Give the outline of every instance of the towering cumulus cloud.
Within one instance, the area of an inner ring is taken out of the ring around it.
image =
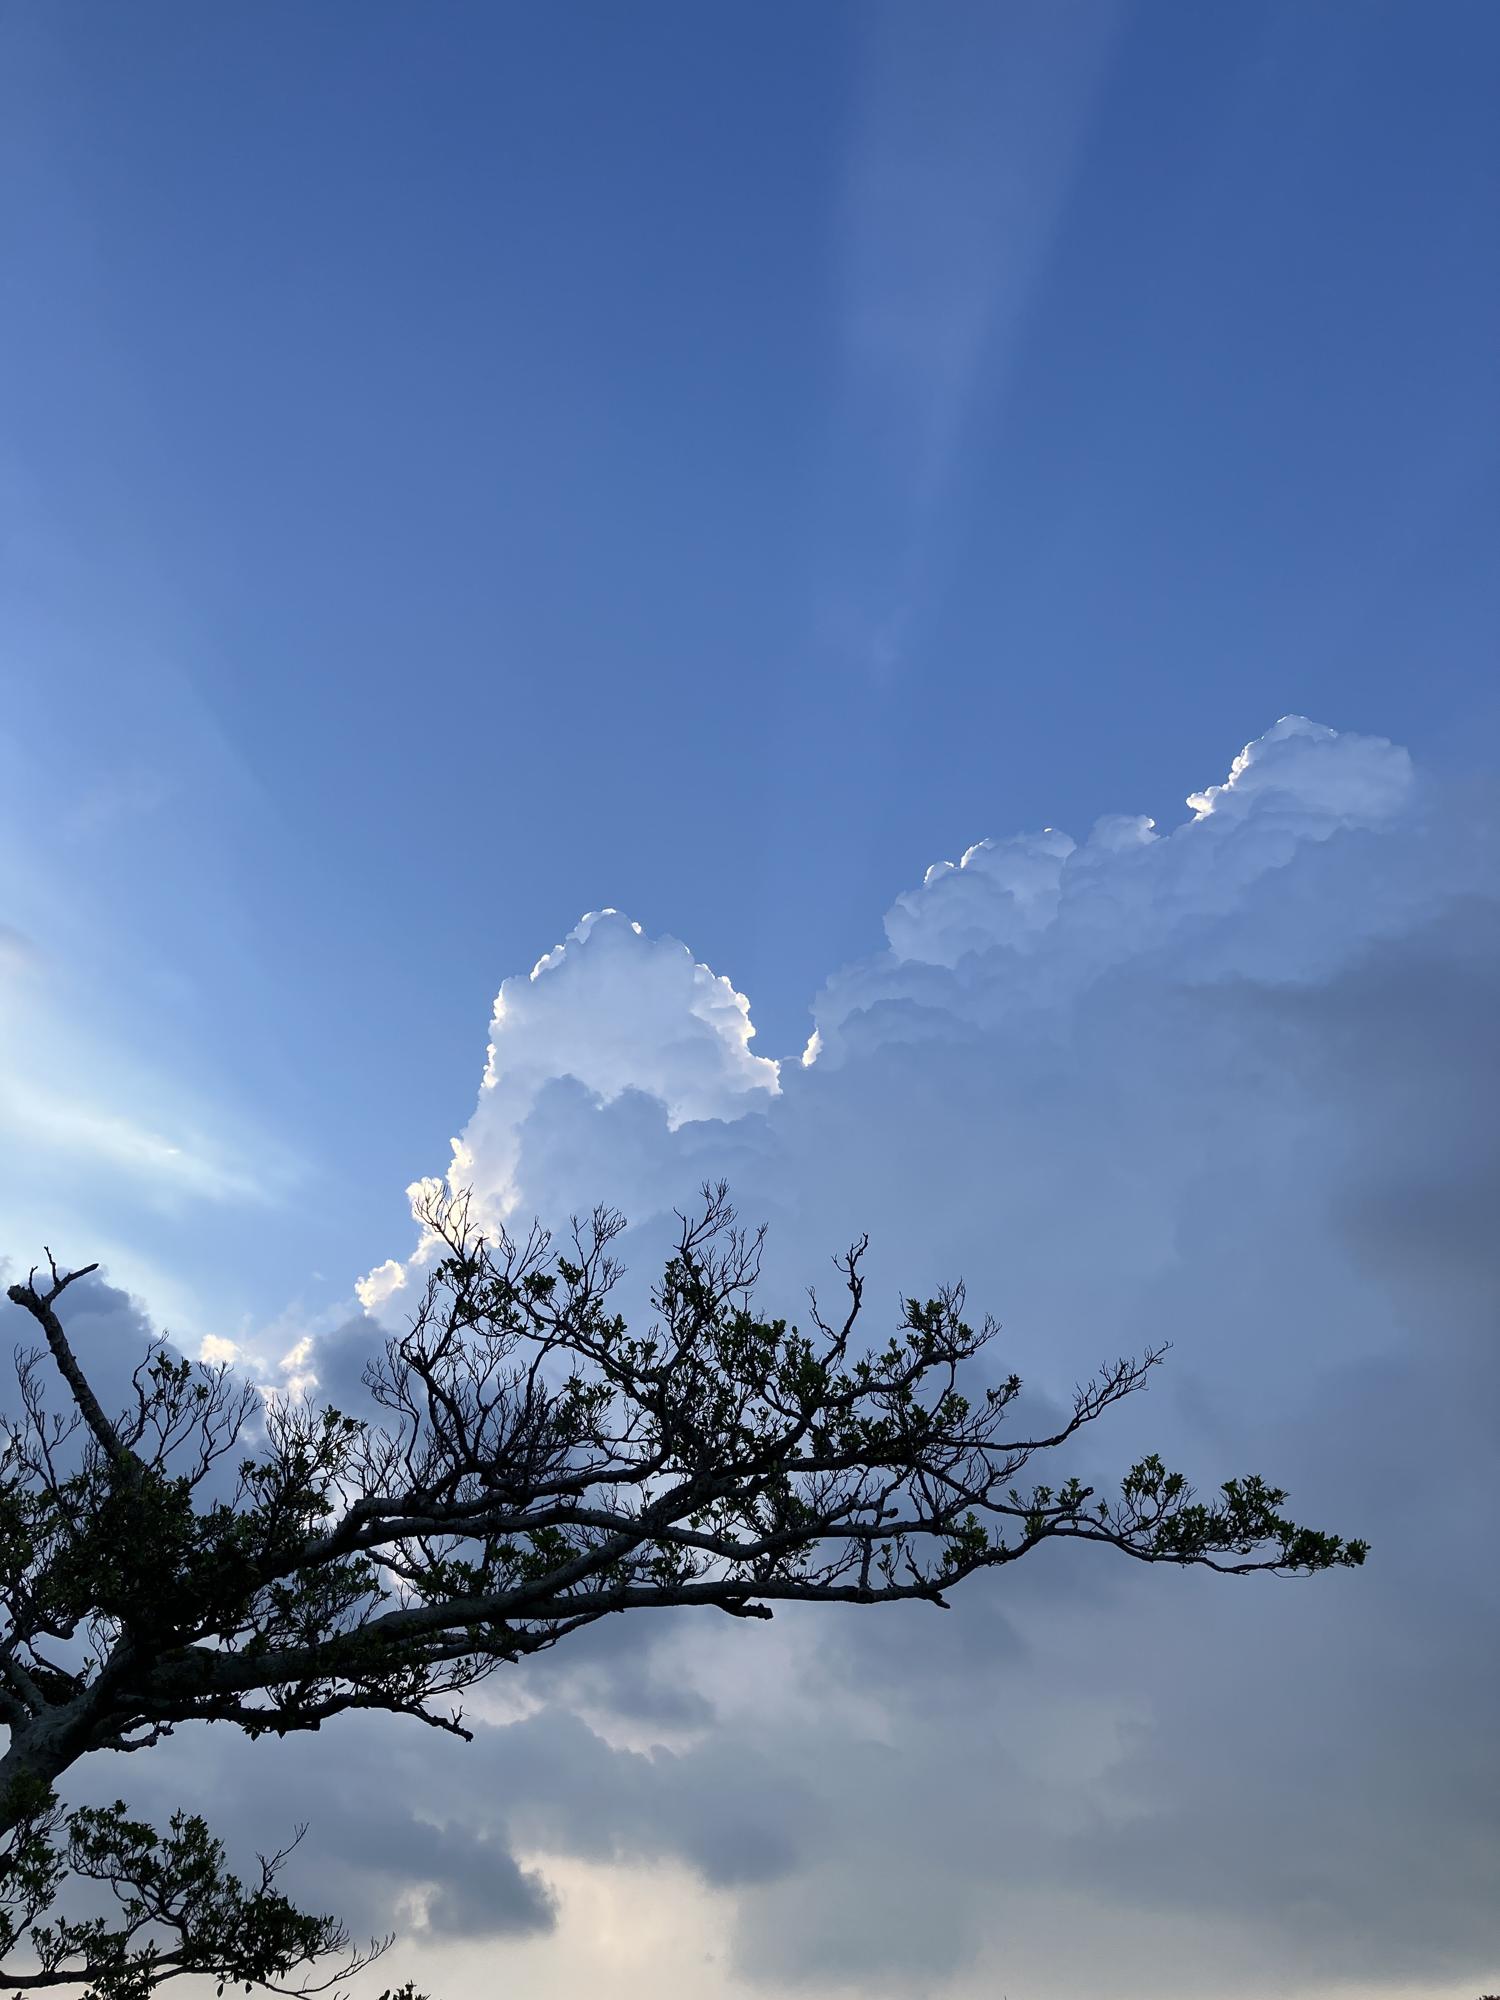
[[[889,953],[833,979],[817,1007],[818,1055],[825,1057],[855,1016],[903,996],[931,1002],[940,991],[958,1014],[1069,1001],[1104,972],[1162,947],[1172,936],[1205,938],[1208,921],[1244,911],[1261,879],[1339,832],[1388,828],[1410,802],[1414,782],[1408,753],[1382,739],[1348,734],[1288,716],[1240,752],[1225,780],[1187,798],[1195,817],[1163,837],[1147,817],[1111,814],[1099,819],[1081,844],[1056,829],[977,843],[956,862],[934,863],[920,888],[901,894],[884,918]],[[1268,941],[1260,925],[1238,937],[1224,928],[1211,940],[1221,966],[1235,956],[1250,970],[1256,949],[1284,950],[1286,932]],[[956,970],[968,964],[961,983],[924,978],[921,968]],[[1371,910],[1345,911],[1346,931],[1378,919]]]
[[[448,1830],[539,1871],[535,1894],[623,1863],[662,1868],[651,1923],[715,1931],[704,1994],[1167,1995],[1478,1992],[1500,1964],[1500,1768],[1494,1764],[1493,1661],[1500,1653],[1492,1415],[1500,1390],[1496,1326],[1500,975],[1495,828],[1487,797],[1428,778],[1392,743],[1288,717],[1243,750],[1170,831],[1131,816],[983,841],[895,898],[880,948],[827,981],[801,1063],[753,1056],[748,1002],[678,945],[605,912],[499,993],[478,1109],[456,1142],[450,1174],[499,1217],[615,1201],[640,1225],[628,1260],[649,1271],[666,1213],[708,1175],[727,1174],[746,1219],[771,1221],[768,1304],[789,1312],[855,1230],[871,1231],[871,1335],[884,1337],[881,1301],[963,1274],[1043,1411],[1104,1356],[1169,1339],[1175,1350],[1157,1388],[1090,1441],[1103,1477],[1154,1445],[1203,1481],[1254,1468],[1288,1485],[1301,1514],[1374,1542],[1367,1570],[1290,1590],[1057,1560],[975,1586],[952,1613],[778,1620],[766,1630],[613,1626],[514,1681],[527,1701],[454,1767]],[[610,1984],[562,1898],[556,1961],[582,1982]],[[368,1305],[396,1316],[410,1295],[412,1265],[389,1263],[363,1283]]]
[[[585,915],[565,940],[542,957],[528,975],[505,979],[495,999],[479,1102],[461,1136],[453,1141],[449,1185],[472,1193],[487,1216],[503,1221],[523,1198],[519,1174],[522,1129],[548,1082],[571,1078],[599,1105],[609,1105],[625,1091],[644,1092],[658,1103],[669,1129],[691,1120],[734,1118],[778,1092],[778,1064],[749,1052],[754,1033],[747,999],[672,938],[648,939],[639,925],[611,908]],[[359,1282],[360,1298],[369,1310],[402,1305],[408,1270],[391,1260]],[[416,1182],[411,1193],[417,1199],[427,1183]]]

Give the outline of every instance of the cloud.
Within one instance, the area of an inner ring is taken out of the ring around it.
[[[1490,1683],[1500,1640],[1492,1473],[1500,1133],[1500,919],[1494,801],[1439,786],[1391,743],[1287,718],[1245,749],[1172,830],[1120,813],[1084,833],[988,838],[895,899],[881,948],[831,978],[815,1003],[819,1045],[805,1065],[752,1056],[749,1004],[684,947],[603,912],[499,993],[478,1105],[453,1154],[490,1211],[557,1221],[600,1198],[630,1213],[632,1283],[648,1279],[671,1213],[705,1176],[727,1173],[746,1218],[772,1222],[765,1302],[788,1312],[856,1230],[871,1230],[870,1336],[883,1338],[896,1296],[963,1274],[1042,1411],[1103,1356],[1167,1338],[1175,1349],[1156,1385],[1088,1438],[1080,1469],[1104,1479],[1155,1446],[1203,1483],[1257,1469],[1289,1487],[1298,1517],[1373,1540],[1367,1569],[1291,1587],[1146,1570],[1056,1549],[959,1593],[954,1610],[779,1616],[769,1628],[679,1615],[613,1621],[485,1686],[471,1751],[401,1724],[352,1722],[309,1745],[142,1760],[161,1796],[234,1797],[241,1826],[312,1818],[306,1880],[371,1928],[406,1922],[413,1970],[443,1941],[488,1935],[485,1960],[442,1989],[477,1994],[521,1964],[553,1991],[525,1939],[547,1937],[560,1965],[586,1962],[587,1883],[614,1869],[640,1890],[643,1925],[713,1926],[713,1992],[871,1996],[1288,1995],[1483,1985],[1499,1954],[1500,1776]],[[309,1367],[346,1407],[380,1327],[360,1316],[312,1340]]]
[[[540,958],[528,976],[505,979],[494,1001],[486,1063],[475,1113],[453,1145],[448,1183],[475,1192],[483,1212],[499,1221],[513,1212],[522,1196],[516,1176],[525,1125],[548,1087],[565,1078],[581,1086],[591,1107],[609,1108],[628,1093],[645,1094],[658,1106],[670,1132],[693,1122],[736,1118],[780,1091],[778,1063],[750,1052],[753,1031],[747,999],[671,937],[647,938],[639,925],[611,908],[585,915],[564,941]],[[357,1289],[367,1311],[398,1313],[409,1294],[411,1267],[390,1259],[360,1280]],[[411,1191],[415,1202],[429,1183],[416,1182]]]
[[[1186,799],[1199,820],[1214,814],[1243,818],[1272,801],[1276,801],[1311,838],[1341,826],[1377,825],[1400,809],[1409,794],[1412,767],[1408,753],[1384,739],[1347,734],[1294,715],[1282,717],[1266,735],[1247,744],[1235,759],[1226,780]]]
[[[105,1272],[79,1279],[67,1294],[67,1331],[75,1352],[107,1410],[124,1410],[132,1400],[131,1373],[145,1355],[155,1332],[144,1306],[128,1292],[110,1284]],[[45,1352],[45,1341],[35,1321],[4,1295],[9,1285],[27,1277],[27,1266],[12,1258],[0,1257],[0,1354]],[[45,1364],[41,1382],[48,1390],[49,1408],[66,1408],[67,1396],[56,1379],[49,1359]],[[8,1366],[0,1366],[0,1408],[10,1411],[16,1407],[13,1373]]]
[[[1115,813],[1100,818],[1082,845],[1057,829],[976,843],[956,862],[938,862],[928,869],[921,887],[900,895],[884,920],[890,952],[882,963],[856,969],[833,982],[817,1017],[825,1041],[841,1015],[878,993],[901,991],[902,967],[932,965],[952,970],[972,955],[1005,948],[1036,963],[991,967],[974,984],[1005,1003],[1079,990],[1108,966],[1134,960],[1187,927],[1230,911],[1262,876],[1342,831],[1383,828],[1398,817],[1411,798],[1414,783],[1408,753],[1380,738],[1341,733],[1290,715],[1238,754],[1225,781],[1188,796],[1195,817],[1163,837],[1149,818]]]
[[[256,1176],[211,1142],[184,1130],[169,1134],[129,1115],[96,1108],[95,1103],[65,1091],[50,1090],[14,1073],[0,1078],[0,1129],[34,1158],[38,1149],[132,1176],[168,1195],[215,1201],[262,1202],[268,1195]]]
[[[500,995],[479,1109],[454,1153],[486,1202],[555,1220],[600,1197],[627,1208],[641,1274],[664,1239],[661,1217],[708,1172],[728,1172],[745,1214],[773,1222],[768,1286],[783,1309],[857,1228],[873,1231],[872,1299],[965,1273],[1038,1399],[1057,1398],[1104,1353],[1168,1337],[1177,1349],[1158,1388],[1089,1441],[1087,1470],[1106,1474],[1158,1445],[1203,1481],[1254,1468],[1287,1483],[1301,1515],[1375,1541],[1368,1570],[1291,1590],[1045,1559],[969,1591],[951,1617],[780,1618],[770,1635],[718,1637],[691,1620],[607,1633],[520,1676],[535,1714],[486,1735],[521,1847],[621,1865],[670,1861],[732,1897],[731,1968],[745,1990],[988,1993],[998,1981],[1040,1997],[1101,1988],[1126,1993],[1318,1992],[1347,1980],[1482,1979],[1500,1940],[1492,1902],[1500,1835],[1486,1669],[1500,1642],[1485,1416],[1500,1385],[1493,1342],[1500,939],[1490,803],[1444,793],[1389,742],[1288,717],[1244,749],[1172,830],[1116,812],[1078,840],[1056,829],[982,841],[895,899],[880,950],[828,980],[804,1063],[756,1067],[748,1008],[679,944],[596,919]]]
[[[844,476],[839,528],[848,532],[850,492],[859,495],[853,557],[834,546],[824,618],[832,637],[880,674],[896,668],[931,594],[940,547],[939,518],[959,475],[966,432],[975,430],[975,404],[1007,384],[1016,346],[1040,291],[1114,39],[1119,11],[1109,0],[1016,0],[1004,9],[969,9],[957,34],[934,38],[919,10],[875,0],[858,13],[859,49],[833,255],[837,288],[839,377],[834,459]]]
[[[35,950],[30,940],[21,930],[0,922],[0,978],[9,979],[17,978],[31,970],[35,963]]]
[[[1014,333],[1033,288],[1072,175],[1074,159],[1114,28],[1109,6],[1027,2],[1000,19],[974,17],[967,35],[938,45],[902,7],[878,3],[866,11],[844,200],[842,282],[848,365],[857,391],[883,404],[881,436],[909,453],[918,495],[929,500],[949,469],[964,408],[991,343]]]
[[[429,1731],[388,1730],[354,1715],[336,1738],[267,1739],[254,1745],[232,1732],[198,1731],[190,1743],[174,1738],[130,1770],[132,1809],[162,1824],[178,1806],[203,1811],[230,1851],[230,1865],[243,1867],[252,1852],[282,1847],[297,1824],[309,1824],[310,1833],[282,1884],[305,1908],[336,1910],[360,1939],[400,1929],[407,1938],[430,1940],[495,1939],[548,1931],[555,1920],[555,1904],[543,1879],[512,1854],[492,1800],[476,1799],[462,1783],[449,1812],[431,1793],[431,1776],[461,1768],[458,1755],[435,1764]],[[124,1778],[98,1758],[71,1776],[70,1803],[104,1802],[116,1797]]]
[[[110,981],[70,977],[57,954],[0,925],[0,1210],[6,1226],[2,1250],[29,1263],[49,1240],[64,1261],[108,1261],[118,1277],[180,1323],[205,1316],[184,1258],[182,1221],[192,1212],[216,1211],[218,1220],[279,1205],[302,1177],[302,1167],[280,1146],[193,1084],[140,1061],[117,1038]]]

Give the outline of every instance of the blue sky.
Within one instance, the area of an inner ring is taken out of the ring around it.
[[[1204,1242],[1238,1270],[1297,1221],[1234,1180],[1235,1133],[1265,1178],[1312,1100],[1261,1088],[1316,1044],[1314,1097],[1350,1047],[1393,1062],[1403,986],[1379,953],[1410,941],[1409,977],[1490,935],[1487,887],[1496,723],[1500,12],[1482,4],[782,4],[106,5],[12,0],[0,13],[0,665],[7,783],[0,790],[0,1253],[101,1255],[152,1316],[266,1352],[348,1315],[355,1278],[412,1247],[403,1189],[467,1129],[494,1185],[531,1202],[636,1193],[652,1215],[725,1161],[773,1208],[899,1135],[892,1104],[951,1106],[927,1142],[979,1186],[994,1162],[960,1117],[969,1095],[1049,1159],[1103,1202],[1097,1283],[1063,1314],[1085,1324],[1131,1240]],[[1087,877],[1120,917],[1109,944],[1033,952],[1019,870],[1052,875],[1008,848],[964,871],[966,945],[925,945],[950,919],[882,914],[977,841],[1128,813],[1191,822],[1183,802],[1288,713],[1346,733],[1278,742],[1242,839],[1209,831]],[[1345,1170],[1465,1093],[1444,1070],[1415,1112],[1337,1099],[1310,1212],[1363,1217],[1361,1276],[1292,1255],[1303,1290],[1265,1301],[1311,1340],[1383,1298],[1389,1352],[1428,1337]],[[902,1243],[989,1269],[993,1217],[923,1211],[924,1162],[884,1183],[864,1161],[852,1178]],[[1199,977],[1324,994],[1330,1027],[1273,1008],[1214,1027],[1180,996]],[[1436,1114],[1391,1185],[1447,1190],[1474,1139]],[[496,988],[520,976],[501,1053],[503,1121],[470,1120]],[[640,922],[641,944],[604,925],[529,985],[528,968],[604,905]],[[1188,1252],[1175,1290],[1157,1271],[1129,1309],[1201,1313]],[[1140,1211],[1125,1135],[1177,1192],[1170,1221]],[[1095,1112],[1136,1064],[1177,1113]],[[1047,1257],[1072,1257],[1054,1214],[1015,1289],[1040,1312]],[[1053,1007],[1092,1053],[1069,1068],[1031,1024]],[[1224,1137],[1180,1188],[1164,1164],[1198,1146],[1195,1102]],[[757,1038],[745,1045],[695,959],[748,998]],[[782,1107],[762,1124],[750,1055],[783,1061]],[[1041,1227],[1041,1196],[1003,1175],[1005,1228]],[[1144,1022],[1186,1007],[1181,1075]],[[834,1082],[800,1081],[815,1001]],[[849,1220],[819,1195],[795,1252]],[[1275,1977],[1317,1982],[1294,1952]]]
[[[365,8],[11,5],[5,16],[5,618],[12,770],[7,866],[50,884],[22,927],[59,947],[125,1050],[176,1072],[310,1167],[350,1248],[370,1196],[445,1135],[493,986],[604,902],[678,934],[752,996],[765,1052],[796,1048],[826,970],[869,947],[892,885],[986,833],[1130,808],[1164,815],[1285,710],[1380,731],[1458,762],[1493,721],[1496,345],[1493,8],[1108,8],[648,6]]]

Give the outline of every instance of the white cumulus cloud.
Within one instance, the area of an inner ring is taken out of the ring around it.
[[[1053,1402],[1102,1357],[1167,1339],[1176,1349],[1155,1390],[1093,1435],[1086,1475],[1105,1480],[1156,1447],[1205,1485],[1253,1469],[1287,1485],[1297,1517],[1374,1542],[1368,1568],[1292,1590],[1044,1557],[965,1592],[951,1615],[779,1618],[767,1636],[685,1621],[642,1632],[620,1622],[525,1676],[526,1720],[484,1725],[482,1755],[453,1765],[445,1809],[483,1840],[585,1866],[674,1867],[719,1901],[729,1993],[987,1995],[1311,1996],[1394,1981],[1484,1983],[1500,1942],[1492,1898],[1500,1790],[1487,1666],[1500,1647],[1489,1412],[1494,1408],[1500,935],[1494,818],[1485,799],[1443,788],[1390,742],[1287,717],[1242,751],[1174,829],[1116,811],[1078,840],[1057,830],[984,839],[895,900],[880,948],[827,981],[801,1064],[752,1056],[749,1003],[678,944],[602,912],[498,994],[480,1097],[449,1171],[494,1211],[558,1221],[599,1199],[630,1214],[632,1277],[649,1278],[668,1210],[723,1172],[747,1220],[771,1222],[766,1305],[790,1314],[853,1233],[871,1231],[870,1336],[883,1339],[895,1297],[958,1276],[1005,1323],[999,1364]],[[367,1304],[395,1316],[409,1298],[412,1265],[392,1259],[364,1281]],[[557,1950],[577,1944],[563,1905]]]
[[[1081,844],[1057,829],[976,843],[955,863],[934,863],[920,887],[900,894],[884,919],[889,950],[833,976],[815,1006],[820,1057],[837,1059],[848,1041],[922,1032],[915,1015],[926,1010],[926,1032],[942,1032],[958,1019],[1059,1009],[1112,968],[1178,944],[1181,973],[1212,963],[1217,973],[1265,971],[1318,944],[1307,936],[1296,887],[1268,923],[1251,910],[1258,881],[1338,833],[1392,828],[1414,798],[1409,754],[1382,738],[1344,733],[1293,715],[1241,750],[1226,779],[1188,797],[1195,816],[1164,835],[1148,817],[1111,812],[1098,820]],[[1384,920],[1391,904],[1377,881],[1332,923],[1313,922],[1326,946]],[[1248,920],[1232,928],[1222,922],[1237,910]]]
[[[648,938],[637,923],[612,908],[586,914],[562,942],[543,956],[530,972],[505,979],[494,1001],[485,1066],[475,1112],[453,1144],[448,1184],[473,1195],[483,1214],[503,1221],[526,1196],[520,1169],[523,1127],[548,1083],[573,1079],[599,1108],[612,1104],[628,1090],[654,1099],[669,1131],[692,1121],[731,1119],[779,1094],[779,1064],[750,1052],[754,1031],[747,999],[673,937]],[[361,1280],[357,1289],[367,1311],[399,1309],[409,1286],[409,1267],[389,1259]],[[429,1182],[417,1181],[410,1190],[415,1202]]]

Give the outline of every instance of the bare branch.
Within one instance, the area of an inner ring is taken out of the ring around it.
[[[55,1310],[56,1302],[72,1284],[98,1270],[97,1263],[61,1274],[50,1251],[46,1250],[52,1281],[50,1288],[40,1292],[35,1285],[36,1270],[34,1266],[26,1283],[9,1286],[7,1295],[11,1301],[29,1312],[42,1328],[57,1365],[81,1415],[110,1460],[123,1467],[128,1456],[116,1430],[105,1415],[72,1350]]]

